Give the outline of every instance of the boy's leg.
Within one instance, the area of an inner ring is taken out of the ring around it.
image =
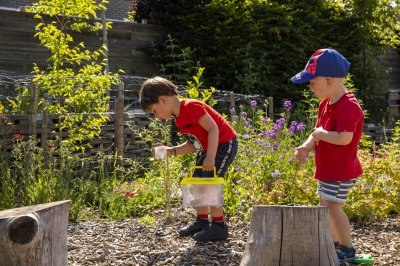
[[[196,219],[192,222],[185,226],[179,230],[179,236],[183,237],[187,236],[191,236],[201,231],[209,226],[209,220],[208,218],[209,208],[206,206],[202,207],[196,207]],[[199,151],[197,155],[196,162],[196,166],[201,166],[206,154],[204,151]],[[193,174],[194,177],[201,177],[205,174],[200,170],[202,169],[195,169],[194,173]]]
[[[342,209],[343,204],[331,201],[320,199],[320,205],[328,207],[329,211],[330,227],[333,239],[335,242],[339,242],[340,244],[348,247],[352,247],[351,230],[349,219]]]
[[[347,180],[349,181],[335,182],[318,181],[318,193],[320,196],[320,205],[328,207],[329,211],[330,225],[331,233],[337,250],[339,261],[344,261],[354,259],[356,251],[352,243],[350,222],[342,207],[346,200],[348,195],[348,191],[353,187],[355,180]]]
[[[210,207],[210,212],[212,221],[209,227],[195,234],[194,238],[199,241],[208,241],[223,240],[228,237],[228,227],[225,222],[224,217],[223,207]],[[223,144],[218,147],[215,163],[217,175],[219,177],[223,177],[226,173],[228,168],[231,164],[237,153],[238,147],[238,143],[236,138],[228,142]],[[208,173],[208,176],[213,176],[213,173]],[[203,174],[207,175],[206,173]]]

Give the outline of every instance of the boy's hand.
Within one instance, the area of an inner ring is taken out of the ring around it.
[[[322,128],[324,127],[318,127],[318,129],[317,127],[311,135],[312,135],[312,136],[315,140],[317,143],[320,139],[321,141],[322,136],[328,132]]]
[[[202,170],[205,171],[212,171],[214,170],[215,160],[216,159],[212,159],[207,156],[206,157],[203,162]]]
[[[305,147],[304,146],[300,146],[296,148],[294,153],[297,159],[302,163],[306,162],[308,157],[309,150]]]
[[[168,157],[175,155],[174,152],[174,147],[168,147],[166,148],[167,154]]]

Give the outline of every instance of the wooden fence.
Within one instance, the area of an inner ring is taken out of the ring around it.
[[[111,111],[103,114],[107,116],[110,120],[101,126],[100,136],[91,141],[91,148],[86,149],[82,156],[87,157],[94,155],[98,152],[103,152],[107,154],[114,154],[116,150],[120,156],[133,159],[150,155],[149,147],[141,141],[138,141],[136,134],[133,130],[140,130],[150,124],[150,115],[138,108],[125,110],[126,104],[124,83],[121,81],[113,99],[114,106],[112,106]],[[28,139],[30,137],[36,138],[38,145],[45,150],[52,146],[57,137],[64,139],[68,139],[68,132],[62,132],[59,128],[60,116],[48,114],[46,110],[37,114],[37,107],[38,97],[35,89],[31,89],[30,110],[30,114],[6,114],[8,121],[0,123],[0,135],[1,143],[7,151],[11,151],[13,147],[13,139],[20,138]],[[237,106],[238,102],[242,104],[249,99],[242,95],[231,92],[220,92],[220,96],[225,98],[225,102],[229,105],[228,109]],[[274,113],[273,108],[273,97],[266,98],[268,105],[265,110],[269,117],[273,118]],[[44,94],[44,101],[47,101],[47,96]],[[229,97],[224,97],[228,93]],[[225,113],[229,112],[221,111]]]
[[[114,154],[116,150],[121,157],[134,159],[150,156],[149,147],[141,141],[138,140],[136,135],[132,129],[132,125],[137,130],[146,127],[150,124],[150,115],[138,108],[137,104],[131,109],[126,110],[127,104],[125,96],[126,91],[123,82],[120,82],[118,88],[113,94],[113,105],[109,112],[104,114],[109,117],[109,121],[103,124],[101,128],[100,136],[92,140],[91,144],[92,148],[86,149],[82,156],[87,157],[94,155],[98,152],[103,152],[107,154]],[[45,149],[60,136],[64,139],[68,139],[68,132],[60,132],[59,127],[59,115],[51,115],[44,111],[38,115],[37,110],[37,98],[36,91],[32,88],[30,102],[31,109],[29,115],[24,114],[7,114],[8,123],[0,123],[0,137],[2,145],[10,152],[13,147],[13,140],[14,136],[27,138],[30,136],[36,137],[39,146]],[[265,112],[269,118],[275,119],[273,97],[267,97],[262,99],[256,95],[250,96],[242,95],[231,92],[218,91],[216,95],[219,99],[220,109],[216,108],[221,113],[229,114],[229,109],[235,107],[238,115],[238,105],[247,103],[251,100],[256,100],[259,102],[267,102],[266,108]],[[364,132],[370,135],[376,143],[380,143],[386,140],[392,132],[382,127],[366,124],[364,128]],[[392,98],[393,105],[397,105],[400,98],[397,90]],[[128,90],[129,95],[133,92]]]
[[[116,72],[118,69],[122,69],[128,74],[146,76],[153,76],[157,71],[155,66],[150,59],[148,51],[154,43],[161,41],[163,37],[167,35],[168,31],[165,27],[157,25],[141,24],[131,22],[113,21],[112,28],[108,31],[107,38],[109,51],[108,54],[110,71]],[[47,49],[39,45],[39,40],[34,37],[36,24],[40,21],[36,20],[33,14],[21,11],[7,10],[0,9],[0,69],[28,73],[32,71],[34,62],[41,67],[45,66],[50,54]],[[98,49],[103,43],[103,34],[87,33],[71,33],[75,42],[84,42],[87,49],[92,50]]]

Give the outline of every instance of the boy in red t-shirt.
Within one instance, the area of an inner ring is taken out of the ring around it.
[[[316,96],[322,100],[319,106],[316,127],[313,132],[304,143],[295,150],[295,157],[302,162],[306,161],[309,152],[315,149],[315,177],[318,182],[318,192],[320,196],[320,205],[329,207],[331,233],[334,240],[340,262],[353,259],[356,251],[352,244],[350,222],[342,207],[347,198],[349,189],[353,187],[355,180],[363,173],[357,154],[357,148],[361,137],[364,118],[363,112],[354,95],[344,87],[344,79],[349,71],[350,63],[340,53],[331,48],[317,50],[310,58],[304,70],[291,78],[293,83],[302,83],[310,81],[310,87]]]
[[[235,131],[226,120],[216,111],[206,104],[200,101],[189,99],[178,99],[177,86],[170,81],[160,77],[155,77],[145,81],[142,85],[140,91],[140,99],[141,107],[148,112],[153,113],[155,117],[162,119],[169,120],[171,116],[175,116],[175,122],[179,133],[188,135],[190,140],[180,145],[167,148],[167,156],[186,154],[199,150],[196,161],[196,166],[202,166],[202,169],[196,169],[193,176],[200,177],[212,177],[215,165],[217,176],[223,177],[227,171],[228,166],[232,163],[237,153],[238,147],[238,143]],[[210,241],[223,240],[228,237],[228,228],[224,220],[223,207],[211,207],[206,206],[196,208],[197,214],[196,220],[179,231],[179,236],[192,236],[199,241]],[[209,210],[211,215],[211,223],[209,222],[208,217]]]

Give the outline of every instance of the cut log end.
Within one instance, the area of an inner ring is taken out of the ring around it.
[[[252,217],[249,232],[248,240],[240,266],[311,266],[335,266],[339,265],[338,259],[330,232],[327,207],[315,206],[253,206]]]
[[[14,218],[9,222],[8,227],[8,236],[10,240],[14,243],[17,243],[22,245],[30,243],[33,240],[37,233],[39,225],[38,221],[35,217],[26,215],[27,216],[21,216]]]

